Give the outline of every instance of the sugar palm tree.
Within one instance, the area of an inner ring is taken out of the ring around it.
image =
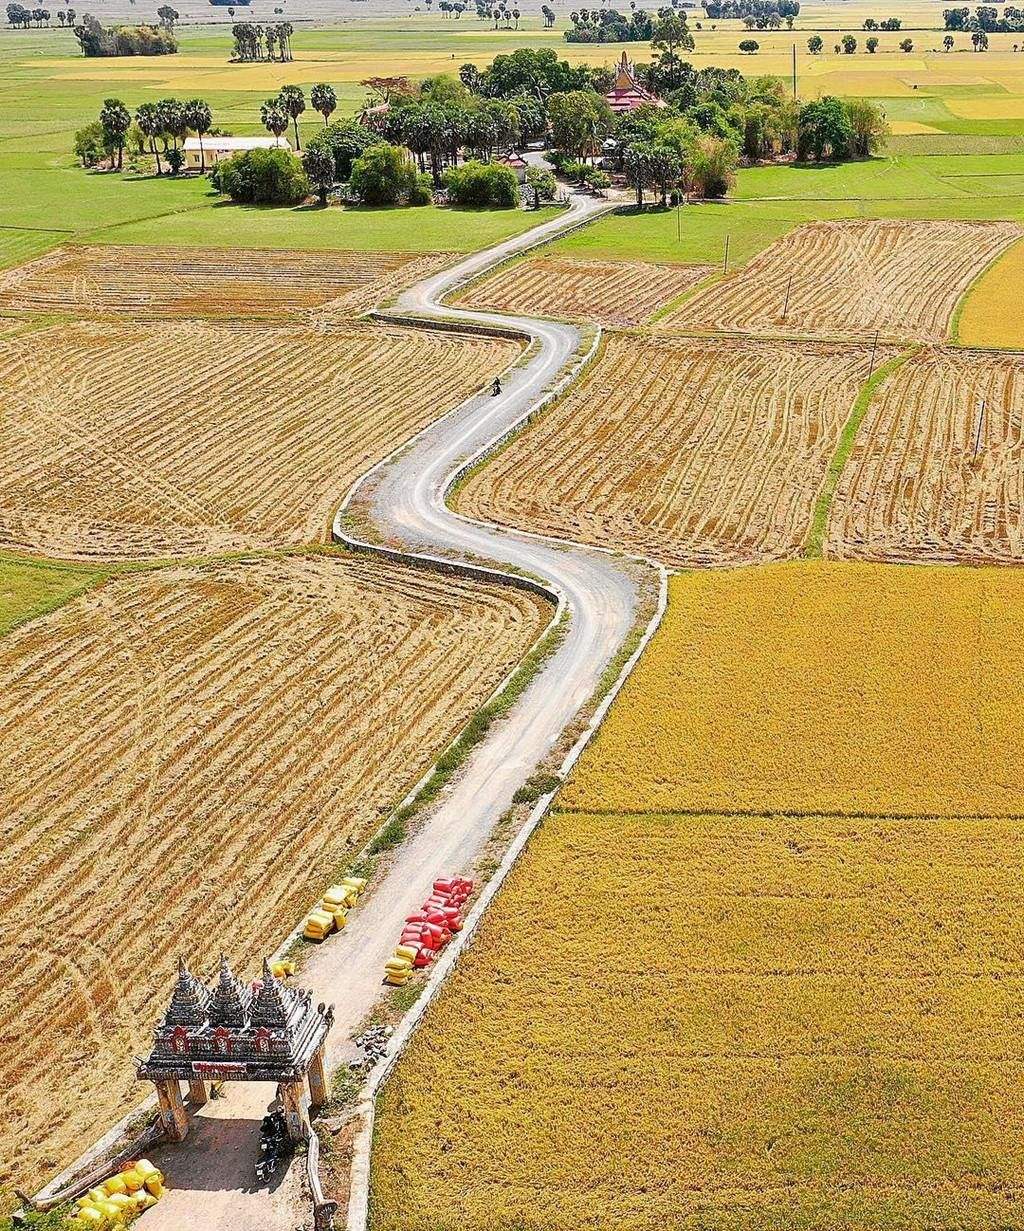
[[[157,139],[163,131],[161,118],[157,104],[152,102],[147,102],[138,107],[135,116],[136,123],[143,134],[149,141],[150,152],[154,154],[156,159],[157,175],[163,175]]]
[[[298,85],[284,85],[279,92],[279,106],[292,119],[297,150],[301,150],[298,122],[298,117],[306,110],[306,104],[304,92]]]
[[[275,144],[279,144],[279,138],[286,131],[288,123],[288,117],[280,106],[279,99],[268,99],[261,105],[260,112],[261,120],[264,126],[275,138]]]
[[[188,128],[196,134],[199,140],[201,155],[201,173],[205,173],[205,152],[203,144],[203,138],[210,130],[212,126],[212,114],[210,106],[204,99],[194,98],[184,104],[184,118]]]
[[[335,92],[329,84],[319,83],[312,86],[310,97],[312,108],[323,116],[325,128],[328,124],[329,118],[336,108],[337,100]]]

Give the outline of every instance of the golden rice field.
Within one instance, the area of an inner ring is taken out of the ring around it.
[[[883,565],[795,562],[760,569],[701,573],[672,579],[669,621],[642,659],[560,798],[561,806],[586,811],[727,811],[968,815],[1024,816],[1024,784],[1017,768],[1024,742],[1024,716],[1018,701],[1024,686],[1024,575],[1016,570],[891,569]]]
[[[1024,834],[1017,820],[555,814],[544,823],[385,1089],[379,1104],[373,1170],[373,1231],[802,1231],[998,1230],[1019,1225],[1024,1159],[1024,1099],[1017,1076],[1024,1061],[1021,972]]]
[[[517,345],[500,339],[346,322],[318,332],[301,326],[227,325],[198,321],[166,321],[153,325],[86,321],[9,338],[0,358],[0,546],[65,558],[183,557],[325,540],[332,513],[355,478],[415,432],[482,386],[518,354]]]
[[[1024,348],[1024,323],[1020,309],[1021,287],[1024,283],[1024,243],[1018,242],[997,259],[979,278],[966,298],[959,316],[956,339],[961,345]]]
[[[470,307],[502,312],[597,322],[602,325],[628,327],[644,323],[657,311],[696,286],[712,271],[707,265],[676,266],[639,262],[590,261],[543,257],[512,264],[468,290],[459,300]]]
[[[884,382],[869,406],[840,479],[831,510],[826,539],[827,555],[892,561],[964,563],[1020,563],[1024,556],[1024,528],[1020,514],[1024,496],[1024,354],[935,348],[915,354]]]
[[[352,316],[370,308],[448,263],[449,253],[410,254],[406,253],[152,247],[104,245],[60,247],[37,259],[0,274],[0,313],[67,314],[82,317],[138,320],[188,318],[295,320]]]
[[[818,336],[867,337],[878,331],[882,338],[944,342],[958,301],[989,262],[1021,235],[1021,227],[1013,222],[868,220],[811,222],[783,236],[735,275],[692,296],[661,320],[658,328],[793,333]]]
[[[6,1097],[0,1132],[0,1184],[31,1185],[73,1157],[139,1098],[130,1058],[144,1051],[153,1014],[152,991],[170,985],[177,953],[187,953],[196,969],[211,969],[225,940],[247,971],[292,925],[535,639],[550,612],[533,596],[351,556],[290,556],[123,574],[0,639],[0,909],[5,920],[0,983],[0,1077]]]
[[[681,566],[736,564],[778,559],[800,554],[825,472],[870,363],[870,348],[859,344],[764,342],[752,339],[703,339],[610,333],[597,364],[572,392],[471,477],[459,494],[459,508],[477,517],[602,546],[616,546]],[[875,364],[895,353],[879,346]]]
[[[542,824],[381,1096],[373,1165],[373,1231],[780,1231],[1002,1231],[1021,1222],[1024,1102],[1017,1076],[1024,1059],[1019,1023],[1024,1012],[1024,801],[1017,771],[1024,740],[1018,700],[1024,680],[1023,577],[1017,572],[807,562],[673,577],[666,618],[549,818]]]

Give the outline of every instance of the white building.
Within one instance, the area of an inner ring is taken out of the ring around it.
[[[190,170],[199,170],[202,164],[202,151],[205,151],[205,164],[207,169],[222,159],[228,158],[236,153],[256,149],[279,148],[291,151],[291,147],[285,136],[277,139],[270,135],[266,136],[240,137],[207,135],[202,138],[202,150],[199,137],[187,137],[184,143],[185,167]]]

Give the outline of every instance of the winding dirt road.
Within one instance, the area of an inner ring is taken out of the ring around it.
[[[436,803],[365,902],[351,913],[347,931],[319,949],[304,966],[299,982],[336,1006],[337,1020],[327,1059],[332,1066],[350,1057],[349,1035],[381,995],[381,967],[391,952],[405,915],[419,904],[435,875],[469,868],[518,787],[540,763],[591,694],[634,623],[638,599],[635,581],[615,556],[473,523],[449,511],[443,497],[453,474],[475,452],[501,437],[541,399],[581,346],[581,332],[574,326],[547,321],[449,309],[439,302],[455,286],[521,250],[576,225],[610,205],[577,197],[565,213],[419,284],[402,297],[395,311],[499,326],[511,323],[534,341],[529,361],[510,372],[501,396],[478,395],[427,429],[398,455],[368,475],[352,494],[384,538],[410,552],[485,560],[539,577],[559,592],[571,619],[567,636],[508,715],[475,750],[458,779]],[[146,1231],[292,1231],[311,1222],[308,1210],[297,1204],[298,1181],[294,1171],[270,1188],[254,1185],[259,1120],[274,1092],[267,1086],[236,1086],[198,1113],[186,1143],[158,1150],[153,1156],[168,1174],[172,1190],[145,1218]],[[338,513],[335,536],[346,540],[344,513]]]

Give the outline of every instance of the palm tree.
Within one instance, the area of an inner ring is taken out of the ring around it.
[[[150,152],[154,154],[156,159],[157,175],[162,175],[162,168],[159,149],[156,142],[157,137],[163,132],[161,118],[157,104],[152,102],[148,102],[139,106],[135,115],[136,122],[144,136],[149,139]]]
[[[337,105],[336,93],[330,85],[322,83],[312,85],[310,99],[313,109],[323,116],[325,128],[328,124],[329,116],[333,113]]]
[[[184,118],[188,128],[195,132],[199,140],[201,155],[201,173],[205,173],[205,152],[203,144],[203,136],[210,132],[212,125],[212,114],[210,106],[204,99],[194,98],[184,104]]]
[[[306,109],[305,94],[298,85],[291,84],[282,87],[279,94],[279,104],[282,110],[291,117],[293,124],[297,150],[301,150],[298,123],[298,118]]]
[[[123,153],[125,138],[132,119],[131,114],[123,102],[115,98],[109,98],[104,101],[99,118],[105,135],[111,144],[116,146],[117,152],[117,170],[122,170]]]
[[[275,145],[279,145],[279,138],[287,130],[288,117],[280,106],[279,99],[268,99],[261,105],[260,112],[261,120],[265,128],[275,136]]]

